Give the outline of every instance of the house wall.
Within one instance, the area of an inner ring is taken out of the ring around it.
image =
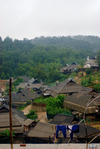
[[[78,111],[79,112],[84,113],[86,107],[81,105],[76,104],[68,101],[64,101],[64,107],[65,109],[68,108],[72,110]],[[96,107],[94,106],[92,107],[88,107],[86,111],[86,114],[92,113],[96,113]]]
[[[32,109],[36,111],[37,112],[46,112],[46,105],[44,104],[36,103],[32,103]]]

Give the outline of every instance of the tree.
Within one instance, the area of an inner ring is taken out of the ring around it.
[[[25,115],[27,116],[27,118],[34,120],[35,120],[37,119],[37,115],[34,110],[30,110],[29,114]]]
[[[100,50],[97,54],[97,62],[100,68]]]

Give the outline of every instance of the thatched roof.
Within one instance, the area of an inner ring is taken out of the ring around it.
[[[24,125],[27,126],[31,125],[34,121],[35,120],[28,119],[24,121]]]
[[[76,63],[73,63],[69,65],[68,64],[62,68],[61,68],[60,72],[64,73],[68,73],[73,72],[76,70],[77,70],[78,66]]]
[[[0,128],[4,128],[9,127],[9,113],[4,113],[0,114]],[[12,123],[14,127],[19,126],[21,126],[22,125],[20,120],[18,119],[17,115],[13,115],[12,118]]]
[[[27,102],[29,100],[33,100],[41,96],[41,95],[35,92],[33,92],[29,89],[25,88],[25,89],[20,90],[16,93],[12,93],[12,103],[19,102],[19,103],[23,102]],[[6,98],[9,99],[9,97]]]
[[[74,93],[85,92],[89,92],[93,89],[85,87],[84,87],[78,84],[71,79],[65,82],[64,83],[60,92],[61,93],[65,94],[68,93]]]
[[[24,121],[26,118],[22,112],[20,111],[15,110],[17,109],[12,109],[12,125],[14,129],[15,131],[15,129],[19,131],[20,133],[19,129],[22,129],[23,127]],[[6,105],[4,105],[0,107],[0,131],[2,131],[4,129],[8,129],[10,127],[9,120],[9,107]]]
[[[62,125],[66,125],[71,124],[74,119],[74,116],[71,116],[63,114],[56,114],[58,115],[54,116],[53,120],[49,123],[53,124]]]
[[[74,93],[85,92],[89,93],[88,92],[92,91],[92,89],[87,87],[84,87],[78,84],[73,80],[71,79],[67,79],[69,80],[64,80],[64,81],[57,84],[57,85],[47,89],[44,93],[46,94],[50,94],[50,95],[55,97],[56,96],[59,94],[67,94]]]
[[[86,125],[83,124],[79,125],[79,132],[74,134],[79,138],[84,138],[88,137],[89,138],[95,136],[95,135],[100,133],[100,130],[97,129],[89,126],[84,126]],[[87,135],[86,132],[86,128],[87,130]]]
[[[41,138],[46,138],[53,137],[53,136],[55,132],[55,131],[52,126],[51,124],[46,123],[38,122],[36,126],[33,128],[31,128],[27,135],[28,137]]]
[[[44,85],[41,83],[34,83],[32,84],[27,84],[27,88],[35,89],[39,89]]]
[[[56,133],[56,129],[53,128],[57,125],[53,125],[45,123],[38,122],[36,126],[33,128],[31,128],[27,135],[27,137],[36,138],[46,139],[53,138],[54,134]],[[88,138],[95,136],[95,135],[100,133],[100,130],[97,129],[89,126],[85,126],[84,124],[80,124],[79,127],[79,132],[73,134],[75,135],[72,137],[76,138],[83,139],[81,138],[86,139],[86,135]],[[59,137],[62,138],[63,138],[63,137],[62,133],[59,133]],[[69,134],[68,133],[67,138],[70,138]],[[87,129],[87,135],[86,132],[86,127]]]
[[[73,95],[69,96],[68,95],[64,101],[64,107],[67,108],[78,111],[84,113],[86,107],[88,103],[89,103],[94,99],[92,98],[96,98],[91,96],[93,95],[86,94],[82,92],[78,93],[74,93]],[[96,110],[98,110],[98,106],[96,106],[96,102],[97,104],[96,100],[94,104],[94,102],[89,105],[86,111],[86,113],[96,113]]]

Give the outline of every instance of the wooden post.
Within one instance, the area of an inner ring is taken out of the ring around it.
[[[13,140],[12,127],[12,98],[11,94],[12,84],[12,79],[10,77],[9,84],[9,116],[10,130],[10,139],[11,149],[13,149]]]

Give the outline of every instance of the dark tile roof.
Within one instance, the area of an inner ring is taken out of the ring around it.
[[[53,137],[53,136],[55,132],[54,128],[52,127],[53,125],[46,123],[38,122],[36,126],[33,128],[31,128],[27,135],[28,137],[41,138],[49,138],[49,136],[52,137]]]
[[[98,112],[99,108],[98,106],[100,106],[100,96],[96,101],[92,102],[90,101],[92,101],[96,98],[94,97],[97,97],[97,95],[92,96],[91,94],[88,94],[84,92],[79,92],[81,93],[75,93],[71,95],[66,97],[64,101],[64,107],[69,108],[73,110],[78,111],[83,113],[85,110],[87,106],[88,105],[88,107],[86,111],[86,113],[94,113]],[[87,104],[92,103],[90,105]]]
[[[91,95],[82,93],[75,93],[71,95],[66,97],[65,102],[68,101],[73,103],[78,104],[82,106],[86,106],[89,101],[90,101],[91,97]]]
[[[56,114],[58,115],[54,116],[53,120],[49,123],[54,124],[71,124],[73,122],[74,118],[74,116],[71,116],[63,114]]]
[[[95,136],[95,135],[100,133],[100,130],[97,129],[89,126],[87,126],[83,124],[79,125],[79,132],[74,134],[79,138],[86,138],[86,135],[88,138],[91,137]],[[87,129],[87,136],[86,134],[86,128]]]
[[[75,64],[77,63],[73,63],[69,65],[67,65],[62,68],[61,69],[60,71],[64,73],[71,72],[75,71],[78,67],[79,66]]]
[[[37,93],[35,92],[33,92],[29,89],[25,89],[27,88],[23,89],[19,91],[16,93],[12,93],[12,103],[15,102],[27,102],[29,100],[33,100],[41,96]],[[10,98],[8,97],[7,97],[8,99]]]
[[[92,91],[92,89],[87,87],[84,87],[78,84],[74,81],[71,79],[67,79],[69,80],[63,80],[65,81],[61,82],[57,85],[50,88],[43,93],[47,93],[46,94],[48,93],[52,95],[50,96],[57,96],[59,94],[67,94],[72,93],[85,92],[86,93],[87,91],[87,93],[91,91]]]
[[[12,108],[12,115],[14,115],[18,118],[16,119],[20,119],[18,120],[21,121],[21,122],[25,120],[26,118],[26,117],[23,112],[18,110],[14,108]],[[1,107],[0,105],[0,110],[3,108],[5,108],[5,112],[3,112],[4,113],[8,113],[9,115],[9,106],[5,104],[4,103]],[[2,112],[1,111],[0,114],[1,115]]]
[[[26,118],[23,113],[24,112],[19,111],[15,109],[12,109],[12,123],[13,129],[15,133],[20,133],[24,132],[23,125]],[[6,105],[2,105],[2,107],[0,107],[0,131],[2,131],[6,129],[9,129],[10,124],[9,123],[9,107]],[[2,108],[8,109],[2,112]]]
[[[62,88],[60,92],[61,93],[72,93],[85,92],[89,92],[93,89],[85,87],[84,87],[78,84],[72,80],[70,80],[66,82],[65,81]]]
[[[93,102],[89,105],[89,107],[97,105],[100,105],[100,100],[100,94],[90,95],[92,94],[86,94],[85,92],[81,92],[79,93],[75,93],[71,95],[66,97],[65,102],[67,101],[71,101],[70,102],[84,106],[85,106],[90,102],[94,100],[92,99],[95,99],[97,97],[99,97],[99,98],[98,98]]]
[[[24,121],[24,125],[27,126],[31,125],[34,121],[35,120],[27,119]]]

